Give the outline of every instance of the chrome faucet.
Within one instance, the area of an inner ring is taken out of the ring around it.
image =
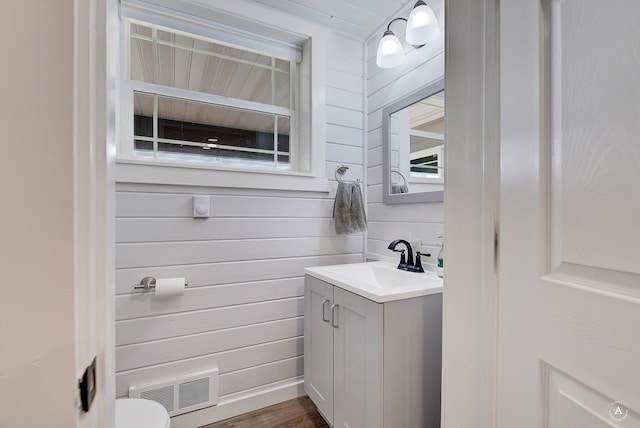
[[[398,265],[398,269],[407,271],[416,272],[424,272],[420,259],[421,253],[419,252],[416,253],[416,259],[414,264],[413,254],[413,250],[411,244],[405,240],[399,239],[393,241],[389,244],[388,249],[397,252],[401,253],[400,263]],[[407,257],[405,260],[405,250],[403,249],[398,250],[396,247],[399,244],[404,244],[406,248]],[[430,253],[425,255],[429,257]]]

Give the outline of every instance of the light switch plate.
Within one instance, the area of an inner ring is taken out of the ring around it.
[[[209,218],[211,213],[210,212],[210,197],[206,195],[193,195],[193,218]]]

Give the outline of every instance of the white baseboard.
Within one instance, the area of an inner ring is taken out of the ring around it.
[[[304,391],[303,375],[298,377],[263,386],[239,393],[221,397],[217,405],[171,418],[171,428],[196,428],[266,407],[299,397],[306,395]]]

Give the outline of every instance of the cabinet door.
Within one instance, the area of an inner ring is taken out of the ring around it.
[[[333,379],[334,370],[333,357],[333,329],[331,325],[331,306],[333,302],[333,286],[310,276],[305,276],[305,283],[304,355],[304,387],[305,391],[316,405],[319,411],[329,423],[333,423],[334,410],[333,405],[334,400]]]
[[[336,317],[333,321],[334,329],[334,428],[380,428],[382,419],[382,405],[383,305],[379,304],[336,287],[334,291],[334,301],[337,306]]]

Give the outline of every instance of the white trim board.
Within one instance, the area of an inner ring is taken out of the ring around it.
[[[496,348],[497,284],[495,271],[494,237],[498,223],[498,102],[499,88],[498,83],[497,34],[498,2],[494,0],[447,0],[446,29],[450,30],[447,38],[446,75],[447,140],[457,142],[447,146],[445,176],[447,187],[445,198],[445,243],[443,326],[443,360],[442,427],[495,428]]]
[[[171,185],[217,187],[282,190],[317,192],[329,193],[331,188],[327,179],[323,177],[314,177],[307,174],[293,173],[286,173],[268,170],[255,170],[250,172],[246,170],[232,170],[212,169],[195,165],[176,164],[171,162],[161,162],[157,159],[152,162],[118,160],[116,168],[116,178],[118,183],[138,183]]]

